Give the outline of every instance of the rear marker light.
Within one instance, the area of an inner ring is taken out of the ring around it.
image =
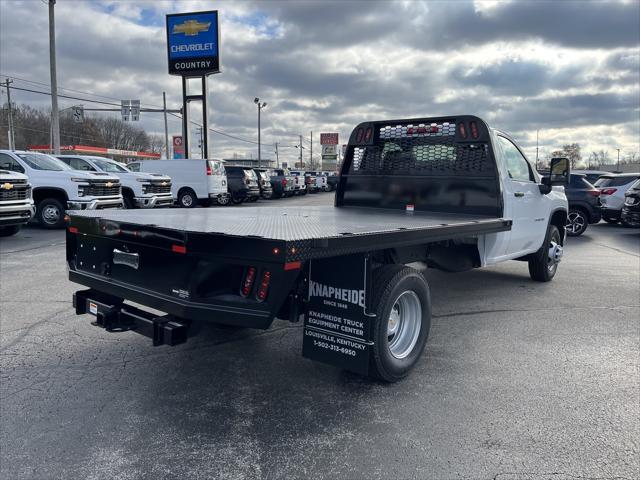
[[[253,284],[255,280],[256,268],[254,267],[248,267],[245,276],[244,280],[242,284],[240,292],[242,297],[248,297],[251,291]]]
[[[176,253],[185,254],[186,254],[186,248],[185,246],[177,245],[172,245],[172,252]]]
[[[475,121],[471,121],[470,124],[471,136],[475,139],[477,139],[479,135],[479,134],[476,122]]]
[[[600,191],[602,195],[610,195],[614,194],[617,190],[616,188],[605,188]]]
[[[212,171],[211,167],[207,162],[206,167],[206,174],[207,176],[211,176],[213,172]]]
[[[369,142],[371,139],[373,131],[372,127],[368,127],[364,135],[364,142]]]
[[[263,275],[262,280],[259,286],[258,291],[256,294],[256,299],[261,302],[266,299],[270,281],[271,274],[269,271],[265,271]]]
[[[362,141],[364,132],[363,128],[359,128],[356,135],[356,142],[359,143]]]
[[[464,123],[460,123],[459,126],[459,130],[460,136],[464,139],[468,138],[467,137],[467,133],[466,128]]]
[[[301,263],[300,261],[296,261],[294,262],[288,262],[284,264],[284,269],[285,271],[296,270],[301,268]]]
[[[76,227],[69,227],[68,231],[71,233],[76,234],[78,233],[78,228]]]

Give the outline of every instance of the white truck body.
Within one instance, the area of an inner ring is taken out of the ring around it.
[[[100,172],[85,172],[73,170],[63,162],[52,156],[40,153],[25,151],[0,150],[0,169],[16,171],[27,175],[32,186],[33,192],[33,197],[36,207],[36,219],[47,228],[61,228],[64,224],[64,210],[89,210],[111,208],[121,208],[123,204],[120,181],[116,176]]]
[[[149,208],[170,206],[174,203],[171,191],[171,178],[165,174],[134,172],[123,165],[113,160],[102,157],[70,155],[62,155],[57,157],[75,170],[88,171],[99,171],[115,175],[120,179],[122,186],[122,191],[125,207],[130,208]]]
[[[127,165],[132,172],[142,172],[168,175],[172,181],[172,191],[173,197],[180,206],[186,207],[195,206],[195,203],[207,203],[212,200],[216,201],[220,204],[227,204],[229,200],[228,185],[223,163],[218,160],[211,160],[197,159],[191,160],[178,159],[174,160],[138,160]],[[190,201],[187,205],[186,200]]]
[[[7,236],[17,233],[21,226],[27,223],[33,216],[35,212],[35,208],[32,198],[31,186],[26,175],[12,171],[6,170],[0,170],[0,236]]]

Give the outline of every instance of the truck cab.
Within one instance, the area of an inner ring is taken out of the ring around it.
[[[20,229],[24,225],[32,218],[35,212],[34,204],[32,198],[31,186],[26,175],[10,170],[0,170],[0,237],[10,236],[16,234]]]
[[[13,171],[26,174],[32,186],[33,199],[36,207],[35,219],[45,228],[62,228],[64,223],[65,210],[90,210],[116,208],[121,208],[123,204],[120,181],[117,177],[111,174],[100,172],[86,172],[74,170],[63,162],[52,156],[45,154],[27,151],[0,150],[0,169]]]
[[[171,179],[168,175],[149,173],[133,172],[122,164],[108,158],[92,156],[62,155],[57,157],[75,170],[105,172],[116,176],[121,180],[123,200],[125,208],[149,208],[170,206],[174,203],[171,191]]]

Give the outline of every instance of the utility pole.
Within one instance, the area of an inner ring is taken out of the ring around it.
[[[299,141],[300,157],[299,155],[300,168],[303,168],[303,164],[302,145],[302,135],[299,135]]]
[[[257,106],[258,110],[258,167],[261,168],[261,109],[267,106],[267,102],[260,102],[260,99],[258,97],[254,97],[254,102]]]
[[[5,83],[7,91],[8,115],[8,127],[9,125],[8,137],[9,149],[14,151],[15,147],[15,140],[12,109],[10,94],[10,84],[13,82],[7,78]]]
[[[279,164],[278,147],[278,142],[276,142],[275,145],[276,163],[277,168],[279,168]]]
[[[310,135],[310,160],[311,170],[313,170],[313,133],[311,130]]]
[[[48,4],[49,8],[49,36],[50,58],[51,93],[52,109],[51,127],[52,133],[52,147],[55,155],[60,155],[60,137],[57,86],[56,61],[55,42],[55,24],[54,7],[57,0],[49,0]]]
[[[167,160],[170,156],[169,151],[169,143],[168,130],[167,113],[166,98],[166,94],[163,90],[163,103],[164,125],[165,147],[165,153]]]
[[[620,148],[617,148],[617,169],[619,173],[620,171]]]
[[[538,134],[540,133],[540,129],[537,129],[536,132],[536,170],[538,170]]]

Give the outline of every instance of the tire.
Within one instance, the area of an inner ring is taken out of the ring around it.
[[[373,275],[373,287],[372,297],[374,301],[373,310],[376,315],[373,327],[373,343],[370,364],[370,376],[388,382],[395,382],[405,377],[421,358],[429,334],[431,317],[431,305],[429,287],[423,275],[415,269],[399,265],[386,265],[377,269]]]
[[[580,209],[570,209],[567,218],[566,230],[568,236],[575,237],[582,235],[587,228],[589,224],[588,217],[584,211]]]
[[[178,206],[185,208],[195,208],[198,203],[198,199],[195,193],[192,189],[188,188],[184,188],[179,191],[178,197]]]
[[[244,200],[244,198],[236,196],[237,195],[232,194],[231,197],[231,202],[236,205],[241,204]]]
[[[36,218],[41,226],[47,229],[59,229],[64,227],[65,221],[65,210],[63,204],[58,199],[52,198],[46,198],[39,202],[38,203],[36,211]]]
[[[544,244],[528,261],[528,266],[531,279],[535,281],[547,282],[553,279],[557,271],[557,268],[563,253],[561,236],[558,227],[554,225],[550,225],[548,229]]]
[[[130,193],[125,193],[127,194],[123,194],[123,208],[126,209],[134,209],[135,207],[135,203],[133,195]]]
[[[228,194],[227,196],[219,196],[216,201],[218,205],[225,206],[229,205],[230,202]]]
[[[0,237],[8,237],[17,234],[21,228],[22,225],[12,225],[10,226],[0,227]]]
[[[258,201],[259,197],[255,196],[257,197],[248,197],[248,199],[247,200],[252,203]]]

